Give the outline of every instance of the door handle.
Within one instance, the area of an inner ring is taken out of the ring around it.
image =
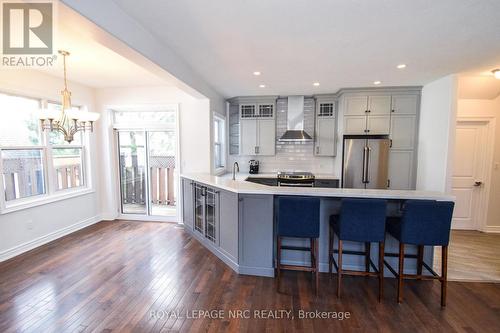
[[[365,170],[366,178],[365,176],[366,182],[367,183],[369,183],[369,171],[368,173],[370,158],[370,153],[371,149],[370,147],[366,147],[367,151],[366,167]]]
[[[474,184],[475,187],[479,187],[484,183],[481,181],[475,181]]]
[[[363,150],[363,170],[362,179],[362,183],[368,183],[368,163],[369,153],[369,149],[366,145]]]

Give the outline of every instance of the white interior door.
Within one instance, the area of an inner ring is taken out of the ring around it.
[[[479,121],[458,121],[456,129],[456,136],[454,162],[454,169],[452,183],[452,191],[456,198],[456,204],[454,212],[452,227],[454,229],[459,229],[476,230],[480,228],[481,208],[484,203],[482,200],[487,200],[484,194],[484,182],[486,178],[486,156],[488,123]]]

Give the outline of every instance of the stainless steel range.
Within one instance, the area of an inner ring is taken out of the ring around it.
[[[312,173],[308,172],[278,172],[277,177],[278,182],[278,186],[299,187],[314,187],[314,183],[315,177]]]

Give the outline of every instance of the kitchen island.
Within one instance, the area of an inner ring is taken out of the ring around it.
[[[321,272],[328,272],[328,223],[330,215],[338,213],[341,198],[376,198],[388,200],[387,215],[392,216],[399,215],[403,201],[411,199],[424,199],[446,201],[455,201],[453,196],[435,192],[407,190],[380,190],[306,187],[283,187],[262,185],[245,180],[253,175],[238,174],[232,181],[232,175],[214,176],[206,174],[182,174],[182,196],[184,228],[206,247],[238,273],[243,274],[274,277],[275,243],[274,206],[275,196],[310,196],[319,197],[321,201],[320,212],[319,267]],[[282,263],[296,265],[309,265],[309,254],[295,251],[288,251],[282,255]],[[346,256],[343,267],[347,269],[364,270],[364,257]],[[397,253],[398,243],[387,234],[385,248],[387,253]],[[345,250],[364,251],[364,244],[346,242]],[[308,240],[287,239],[285,245],[308,246]],[[416,264],[413,259],[405,262],[405,272],[412,273],[416,271]],[[432,266],[433,248],[425,248],[424,260]],[[277,176],[270,174],[260,174],[253,177],[270,178]],[[396,258],[385,257],[387,261],[397,266]],[[408,245],[407,254],[416,253],[416,247],[412,248]],[[371,251],[375,263],[377,259],[377,251]],[[323,178],[334,177],[330,175],[324,175]]]

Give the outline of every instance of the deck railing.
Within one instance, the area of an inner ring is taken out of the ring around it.
[[[149,173],[150,181],[151,202],[153,205],[172,206],[176,206],[175,187],[175,158],[172,156],[151,156]],[[146,177],[144,167],[139,165],[127,166],[122,156],[121,170],[122,182],[122,199],[124,204],[137,204],[144,205],[146,200],[145,194],[146,192],[146,185],[145,181]]]
[[[44,176],[42,167],[39,158],[35,157],[25,157],[21,158],[8,158],[3,160],[3,175],[5,191],[5,197],[7,201],[45,193],[46,191],[44,184]],[[54,158],[53,166],[56,172],[57,190],[59,190],[81,186],[83,183],[81,172],[81,160],[79,155],[66,155],[66,156]]]

